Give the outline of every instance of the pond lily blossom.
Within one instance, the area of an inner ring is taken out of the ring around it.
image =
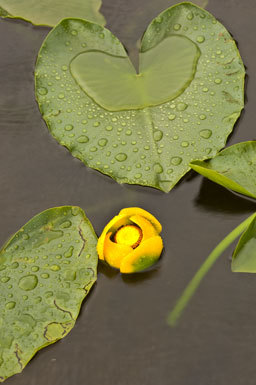
[[[131,207],[122,209],[119,214],[112,219],[105,227],[98,241],[97,247],[97,251],[100,259],[107,262],[111,266],[120,270],[121,273],[132,273],[141,271],[153,265],[160,257],[163,247],[163,241],[159,234],[161,233],[162,227],[158,220],[150,213],[143,209],[135,207]]]

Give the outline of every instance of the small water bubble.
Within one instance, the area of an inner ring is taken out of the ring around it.
[[[100,33],[99,36],[102,40],[103,39],[105,38],[105,34],[104,33]]]
[[[175,165],[175,166],[179,165],[182,161],[182,158],[180,157],[172,157],[171,160],[171,164]]]
[[[187,109],[188,105],[185,103],[181,103],[183,102],[179,103],[178,102],[177,109],[179,111],[183,111]]]
[[[199,116],[200,120],[205,120],[206,119],[206,115],[202,114]]]
[[[156,163],[154,166],[154,169],[155,173],[160,174],[163,172],[163,168],[160,163]]]
[[[49,278],[49,274],[47,273],[42,273],[41,276],[43,279],[48,279]]]
[[[211,137],[212,133],[212,131],[208,129],[204,129],[200,131],[200,136],[205,139],[209,139]]]
[[[82,135],[78,137],[77,140],[78,143],[87,143],[89,140],[88,136],[84,135]]]
[[[189,142],[185,141],[184,140],[181,144],[181,146],[185,148],[189,146]]]
[[[104,138],[101,138],[101,140],[100,138],[98,142],[99,146],[103,147],[106,146],[107,142],[108,144],[108,140]]]
[[[143,176],[142,175],[141,173],[137,173],[136,175],[135,173],[135,179],[139,179]]]
[[[62,228],[66,229],[64,228],[69,228],[72,224],[73,223],[69,220],[68,220],[64,222],[60,225],[60,228],[64,229]]]
[[[32,266],[31,270],[34,272],[37,272],[39,269],[39,267],[37,266]]]
[[[10,277],[5,276],[7,277],[2,277],[1,280],[1,282],[5,283],[9,281],[10,279]]]
[[[222,83],[222,79],[218,78],[217,78],[214,80],[215,84],[219,84],[218,85]]]
[[[69,131],[73,130],[74,126],[72,124],[68,124],[63,128],[67,131]]]
[[[19,263],[18,262],[14,262],[9,266],[13,269],[15,269],[19,267]]]
[[[198,43],[203,43],[205,41],[205,37],[201,35],[199,36],[198,36],[196,40],[197,40]]]
[[[176,31],[180,30],[181,26],[181,24],[178,24],[178,23],[174,25],[173,29]]]
[[[107,125],[105,129],[108,131],[112,131],[113,127],[110,125],[108,125],[108,127]]]
[[[56,265],[53,265],[49,268],[53,271],[59,271],[60,270],[60,266],[55,264]]]
[[[157,141],[157,142],[161,140],[163,136],[163,132],[160,130],[156,130],[153,135],[155,141]]]
[[[175,114],[170,114],[169,116],[168,114],[168,119],[172,121],[173,120],[177,117],[176,116]]]
[[[187,15],[187,19],[190,20],[192,20],[194,17],[193,13],[191,12],[190,11]]]
[[[25,276],[20,279],[18,284],[21,289],[27,291],[33,290],[37,285],[38,283],[38,279],[36,275],[28,275],[26,276]]]
[[[117,161],[122,162],[126,160],[127,159],[127,155],[124,153],[120,153],[116,155],[115,158]]]
[[[6,303],[5,307],[7,310],[11,310],[12,309],[16,306],[16,302],[11,301],[11,302]]]
[[[68,69],[69,68],[65,65],[64,65],[60,68],[64,71],[67,71]]]
[[[38,93],[43,96],[47,94],[48,92],[48,90],[44,87],[42,87],[38,89]]]
[[[64,257],[69,258],[73,255],[73,253],[74,247],[72,246],[70,246],[68,250],[68,252],[67,250],[64,254]]]
[[[42,302],[42,297],[39,296],[35,298],[34,301],[36,304]]]
[[[78,34],[77,30],[72,30],[71,33],[74,37],[75,36]]]

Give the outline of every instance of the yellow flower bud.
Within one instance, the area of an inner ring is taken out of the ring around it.
[[[162,232],[162,227],[158,220],[150,213],[140,208],[134,207],[124,209],[107,224],[98,240],[97,251],[100,259],[105,261],[111,266],[120,270],[121,273],[131,273],[141,271],[153,265],[160,257],[163,247],[162,238],[158,235]]]

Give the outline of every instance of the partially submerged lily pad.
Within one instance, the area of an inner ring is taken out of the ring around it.
[[[249,141],[236,144],[229,147],[220,152],[219,154],[208,162],[196,161],[190,164],[191,168],[214,182],[219,184],[226,188],[242,194],[256,199],[256,141]]]
[[[103,16],[99,11],[101,4],[101,0],[71,0],[73,1],[64,0],[0,0],[0,16],[3,17],[23,19],[30,22],[35,25],[55,26],[58,22],[67,17],[80,17],[97,23],[105,26],[105,20]]]
[[[244,67],[234,41],[223,25],[206,11],[190,3],[181,3],[166,10],[153,20],[147,29],[143,37],[140,50],[140,73],[137,74],[130,61],[124,48],[117,38],[104,28],[84,20],[72,19],[63,20],[47,37],[41,48],[36,65],[36,95],[41,112],[52,135],[76,157],[83,161],[86,165],[110,176],[120,183],[140,184],[157,188],[168,192],[190,168],[190,162],[197,159],[202,160],[212,157],[223,147],[244,105]]]
[[[0,252],[0,284],[1,288],[0,305],[1,312],[0,319],[0,382],[14,374],[22,371],[26,365],[38,350],[64,337],[73,328],[83,300],[96,280],[97,257],[96,248],[97,238],[90,223],[80,207],[65,206],[47,210],[34,217],[17,232],[4,246]]]

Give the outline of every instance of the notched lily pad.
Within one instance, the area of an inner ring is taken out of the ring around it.
[[[63,20],[47,37],[41,48],[36,65],[36,95],[41,112],[52,135],[76,157],[83,161],[86,165],[110,176],[120,183],[140,184],[157,188],[168,192],[190,168],[189,164],[194,160],[202,160],[213,157],[223,147],[244,105],[244,67],[235,43],[225,28],[208,12],[190,3],[182,3],[168,9],[162,13],[149,25],[143,37],[140,50],[140,73],[136,73],[121,42],[106,29],[84,20],[72,19]]]
[[[97,23],[105,26],[105,20],[103,16],[99,11],[101,4],[101,0],[73,0],[71,1],[65,0],[0,0],[0,17],[17,18],[30,22],[35,25],[44,25],[53,27],[64,18],[69,17],[80,17]]]
[[[220,152],[216,157],[207,162],[197,161],[190,163],[191,168],[214,182],[219,184],[226,188],[242,194],[256,199],[256,141],[249,141],[236,144],[229,147]]]
[[[34,217],[7,242],[0,252],[0,307],[1,311],[0,320],[0,382],[14,374],[22,371],[26,365],[38,350],[64,337],[73,328],[80,309],[81,304],[96,279],[97,257],[96,248],[97,238],[90,223],[80,207],[65,206],[47,210]]]
[[[256,216],[251,223],[248,228],[241,237],[233,255],[231,268],[233,272],[256,273]]]

